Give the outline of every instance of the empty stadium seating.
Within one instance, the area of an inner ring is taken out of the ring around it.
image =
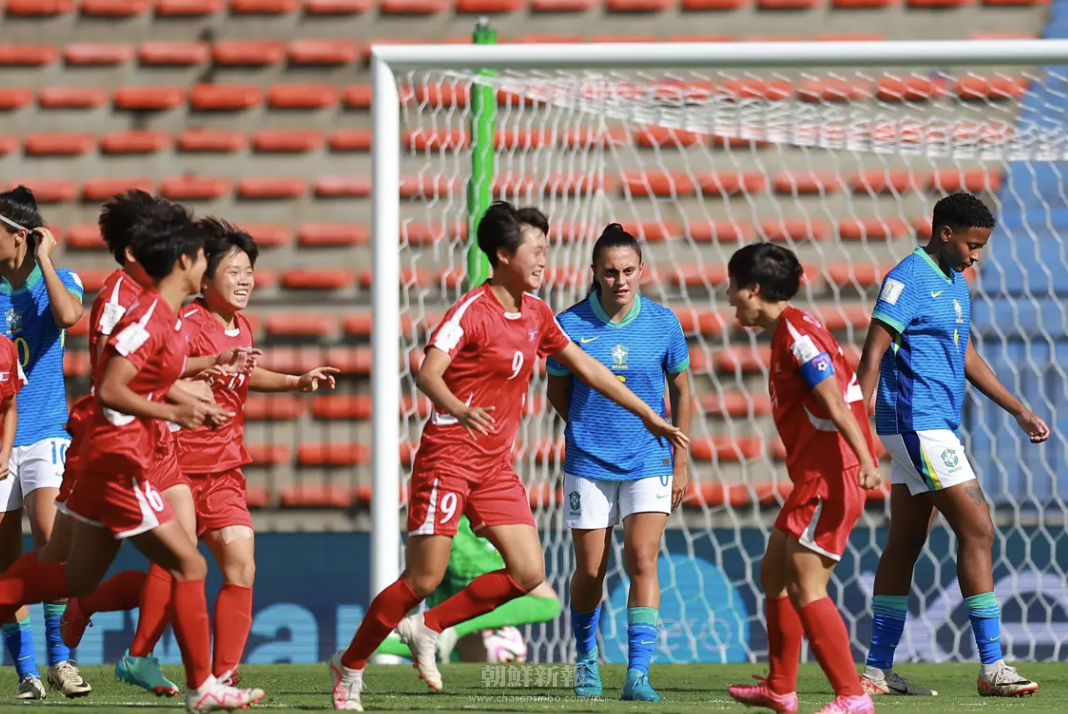
[[[928,39],[1036,37],[1048,8],[1032,0],[379,0],[0,0],[0,186],[31,186],[62,242],[58,262],[78,270],[91,294],[113,267],[95,226],[96,204],[126,187],[141,187],[242,224],[262,246],[251,316],[267,367],[296,373],[327,362],[343,371],[336,394],[254,396],[247,405],[251,502],[255,507],[310,508],[365,507],[369,501],[370,418],[370,397],[370,88],[367,62],[376,43],[467,42],[475,15],[489,14],[503,42]],[[761,141],[648,127],[632,130],[536,126],[499,131],[497,149],[602,145],[645,157],[618,175],[504,172],[495,180],[498,193],[561,197],[598,186],[618,205],[630,200],[637,211],[619,218],[647,244],[646,290],[673,306],[692,344],[692,367],[710,433],[694,436],[694,477],[685,503],[695,508],[773,503],[786,492],[763,456],[781,464],[764,383],[768,349],[735,324],[720,295],[725,282],[724,248],[759,239],[791,242],[806,263],[806,303],[838,334],[855,361],[876,286],[891,264],[931,230],[923,209],[938,195],[958,189],[997,194],[1004,177],[973,168],[905,170],[873,159],[850,172],[800,169]],[[862,81],[815,73],[804,76],[658,86],[663,97],[724,95],[781,102],[905,102],[1018,98],[1027,85],[1017,78],[976,76],[957,82],[879,74]],[[440,225],[413,209],[397,238],[406,255],[401,284],[419,303],[400,320],[405,339],[422,342],[463,280],[457,262],[441,255],[440,241],[457,242],[468,234],[463,222]],[[995,239],[992,262],[977,279],[1010,295],[1065,293],[1068,285],[1039,269],[1059,248],[1043,243],[1050,255],[1008,257]],[[985,331],[1009,321],[1043,336],[1062,319],[1051,302],[1008,299],[975,306],[976,323]],[[428,198],[462,203],[463,181],[406,169],[397,190],[415,207]],[[465,148],[470,137],[454,123],[404,133],[405,149],[427,153]],[[1009,222],[1058,204],[1061,165],[1038,175],[1033,193],[1017,197]],[[84,322],[70,331],[65,367],[74,393],[85,388],[88,369]],[[464,107],[469,99],[461,87],[413,86],[402,95],[434,107]],[[837,209],[903,194],[915,211],[908,219]],[[721,206],[786,197],[798,210],[787,215],[725,212]],[[677,157],[690,150],[730,153],[731,161],[695,170]],[[549,270],[547,284],[581,287],[589,279],[585,268]],[[401,415],[414,433],[429,404],[406,392]],[[968,413],[980,440],[1004,425],[990,409]],[[517,454],[540,461],[563,448],[553,440],[517,446]],[[553,236],[588,237],[597,227],[556,220]],[[540,484],[530,492],[536,508],[561,501],[556,485]],[[991,360],[1002,373],[1021,357],[1022,343]],[[916,128],[887,123],[876,130],[893,137],[915,136]],[[1063,37],[1068,25],[1057,2],[1049,36]],[[1029,359],[1062,359],[1063,340]],[[1068,227],[1068,208],[1052,210],[1054,227]],[[671,202],[713,209],[673,214]],[[501,91],[499,104],[514,107],[518,97]],[[416,369],[420,352],[413,350],[405,364]],[[408,463],[413,445],[404,444],[399,457]],[[536,398],[531,414],[549,408]],[[725,428],[729,416],[742,430]]]

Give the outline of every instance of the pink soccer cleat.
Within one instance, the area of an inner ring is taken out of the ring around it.
[[[779,714],[796,714],[799,704],[796,692],[781,694],[773,692],[767,684],[764,678],[754,675],[760,684],[752,685],[743,685],[739,684],[730,686],[728,692],[735,700],[746,705],[767,708]]]
[[[875,710],[874,702],[868,694],[845,696],[840,696],[818,711],[817,714],[874,714]]]

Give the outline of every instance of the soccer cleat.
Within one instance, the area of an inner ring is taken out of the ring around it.
[[[863,695],[843,696],[838,697],[818,711],[817,714],[874,714],[875,710],[874,702],[868,694]]]
[[[242,679],[240,672],[236,669],[226,671],[216,679],[226,685],[234,687],[239,686]]]
[[[45,687],[41,679],[34,674],[30,674],[20,680],[18,686],[17,699],[24,700],[37,700],[46,698],[47,694]]]
[[[601,697],[603,693],[603,686],[599,671],[599,663],[595,657],[576,660],[574,691],[577,696],[584,697]]]
[[[980,674],[977,680],[978,695],[985,697],[1021,697],[1031,695],[1038,691],[1039,687],[1037,683],[1021,678],[1016,669],[1002,662],[990,675]]]
[[[441,663],[450,663],[451,655],[459,639],[454,627],[444,629],[439,635],[438,640],[438,658]]]
[[[623,701],[634,701],[657,702],[661,701],[661,697],[650,684],[647,675],[636,669],[628,669],[621,697]]]
[[[186,690],[186,710],[192,714],[203,714],[214,711],[226,711],[230,712],[240,709],[246,709],[262,700],[265,694],[262,689],[240,689],[226,685],[212,677],[202,686],[196,690]]]
[[[79,606],[79,598],[72,598],[68,602],[60,623],[60,630],[63,643],[70,649],[76,648],[82,639],[86,628],[92,626],[91,620],[83,614]]]
[[[938,696],[937,691],[918,686],[913,684],[892,670],[883,670],[867,667],[861,677],[861,685],[870,696],[888,695],[909,696]]]
[[[397,632],[403,642],[408,645],[414,661],[413,666],[419,671],[419,675],[433,691],[441,691],[443,687],[441,676],[436,663],[438,638],[439,634],[424,625],[424,615],[420,613],[405,617],[397,626]]]
[[[140,657],[131,657],[128,649],[115,667],[115,675],[119,680],[132,685],[140,687],[159,696],[177,696],[180,692],[178,686],[163,675],[158,659],[154,656]]]
[[[760,684],[752,685],[737,684],[729,687],[728,692],[732,698],[741,703],[750,706],[766,708],[781,714],[796,714],[799,704],[796,692],[791,692],[787,694],[780,694],[771,690],[764,678],[754,675],[754,679],[758,680]]]
[[[333,709],[341,710],[363,711],[361,699],[361,693],[363,689],[363,670],[348,669],[341,662],[342,652],[338,652],[329,660],[329,666],[333,682],[332,695]]]
[[[92,691],[92,687],[84,680],[79,671],[70,661],[64,661],[48,667],[47,672],[47,678],[50,685],[64,694],[67,698],[74,698],[88,695]]]

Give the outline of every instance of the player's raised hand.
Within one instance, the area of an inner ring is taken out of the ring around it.
[[[321,384],[330,389],[334,389],[336,385],[335,375],[340,373],[340,369],[327,366],[322,367],[318,367],[300,376],[298,380],[297,387],[298,391],[305,392],[313,392],[318,390]]]
[[[858,482],[862,488],[872,490],[879,488],[882,482],[880,474],[876,465],[872,462],[867,465],[862,465],[858,474]]]
[[[210,385],[210,380],[201,380],[199,374],[193,379],[182,379],[177,381],[174,386],[174,391],[181,395],[193,400],[209,403],[215,403],[214,395]]]
[[[261,349],[255,348],[235,347],[237,348],[231,348],[217,355],[214,366],[222,368],[228,374],[238,374],[243,373],[247,370],[251,371],[250,366],[250,362],[254,364],[263,353]]]
[[[689,439],[678,427],[674,426],[666,421],[654,412],[650,411],[648,416],[643,418],[643,422],[647,430],[659,438],[667,438],[672,445],[681,448],[688,448],[689,443]]]
[[[36,239],[36,243],[34,253],[35,257],[39,262],[49,258],[59,243],[49,229],[44,227],[32,229],[32,233]]]
[[[1047,440],[1050,435],[1050,430],[1045,421],[1032,412],[1028,411],[1024,411],[1015,418],[1020,427],[1030,438],[1031,443],[1041,443]]]
[[[454,416],[458,422],[466,428],[469,434],[474,438],[473,429],[484,435],[488,435],[495,424],[495,420],[491,413],[496,410],[494,406],[486,407],[476,407],[466,406]]]

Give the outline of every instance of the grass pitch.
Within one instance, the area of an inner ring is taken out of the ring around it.
[[[621,702],[618,697],[624,678],[623,666],[602,666],[606,695],[603,700],[577,700],[569,689],[532,686],[486,686],[481,664],[456,664],[443,667],[446,692],[432,695],[408,666],[369,666],[363,700],[366,711],[449,712],[573,712],[587,714],[617,714],[640,711],[676,714],[699,712],[759,712],[734,703],[725,692],[729,684],[750,681],[750,675],[763,672],[764,665],[654,665],[651,680],[665,700],[658,704]],[[899,668],[900,673],[940,692],[936,698],[881,697],[877,701],[878,709],[889,714],[920,712],[1068,712],[1068,664],[1021,664],[1021,674],[1040,683],[1041,691],[1030,699],[980,699],[974,686],[978,665],[966,664],[906,665]],[[59,711],[77,708],[95,712],[130,712],[131,708],[149,707],[172,711],[182,711],[182,699],[160,699],[115,680],[111,666],[83,667],[82,672],[95,689],[87,698],[68,700],[52,691],[45,701],[18,703],[5,699],[15,693],[14,669],[6,666],[0,674],[0,694],[5,695],[0,712],[19,711],[25,714],[28,708]],[[241,669],[244,685],[264,687],[268,695],[256,709],[330,710],[330,679],[325,665],[245,665]],[[799,685],[802,713],[815,711],[832,698],[830,687],[815,664],[801,666]],[[182,681],[178,667],[166,667],[167,673],[174,681]],[[514,665],[518,667],[538,667],[547,665]]]

